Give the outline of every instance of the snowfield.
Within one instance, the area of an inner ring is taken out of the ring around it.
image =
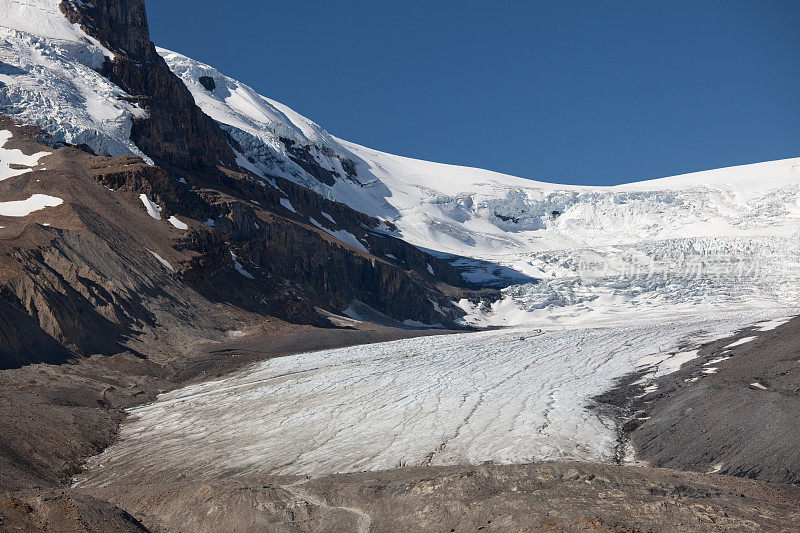
[[[0,216],[17,217],[24,217],[36,211],[42,210],[47,207],[54,207],[63,204],[63,199],[43,194],[33,194],[28,199],[16,201],[10,201],[0,202]]]
[[[0,181],[13,177],[27,173],[32,171],[32,167],[37,165],[39,160],[44,156],[50,154],[50,152],[40,152],[30,155],[24,155],[20,149],[8,149],[4,147],[9,139],[13,136],[9,130],[0,130]],[[30,168],[11,168],[11,165],[21,166]]]

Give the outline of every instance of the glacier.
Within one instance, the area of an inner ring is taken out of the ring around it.
[[[618,377],[644,368],[647,380],[671,371],[695,355],[698,345],[755,323],[764,328],[798,312],[800,297],[800,157],[605,187],[572,186],[525,179],[481,169],[435,163],[384,153],[337,138],[312,121],[212,67],[170,50],[156,49],[190,91],[198,105],[238,142],[238,165],[277,189],[273,176],[283,177],[386,222],[386,231],[453,262],[470,282],[502,288],[502,298],[492,303],[459,300],[466,326],[506,326],[501,330],[421,338],[292,356],[264,362],[231,376],[161,395],[156,403],[131,410],[118,442],[90,462],[89,475],[128,476],[134,464],[142,475],[159,470],[181,475],[243,475],[254,472],[315,475],[410,465],[526,461],[560,458],[612,460],[616,443],[616,423],[591,410],[592,397],[610,388]],[[58,141],[87,145],[98,155],[136,155],[152,163],[129,138],[132,122],[146,115],[127,94],[95,70],[105,61],[114,61],[114,53],[63,18],[55,0],[7,0],[0,3],[0,112],[42,128]],[[307,221],[369,253],[354,236],[326,229],[324,219]],[[199,77],[209,76],[216,82],[210,90]]]
[[[146,116],[146,112],[131,101],[131,96],[96,71],[107,60],[113,60],[114,54],[95,39],[87,35],[78,25],[69,23],[59,10],[59,0],[4,0],[0,5],[0,111],[23,123],[36,125],[51,135],[54,141],[89,146],[97,155],[135,155],[152,164],[151,160],[129,139],[133,119]]]
[[[644,368],[653,374],[671,371],[693,355],[689,347],[730,333],[753,320],[767,321],[775,313],[742,311],[707,315],[689,315],[641,319],[620,324],[505,329],[475,333],[426,337],[283,357],[264,362],[236,374],[161,395],[156,403],[131,409],[116,443],[88,462],[88,472],[80,477],[77,484],[187,477],[199,482],[210,478],[276,474],[317,476],[334,473],[388,469],[405,466],[525,462],[559,459],[615,461],[617,450],[616,421],[587,408],[592,398],[613,386],[615,377]]]
[[[155,403],[130,410],[119,441],[93,460],[79,483],[110,482],[119,477],[186,476],[198,479],[266,474],[320,475],[411,466],[492,462],[513,463],[559,459],[613,461],[619,457],[617,422],[592,409],[593,398],[613,387],[619,377],[640,371],[642,386],[697,356],[699,345],[756,323],[765,329],[798,312],[800,287],[800,159],[783,160],[608,187],[569,186],[533,181],[484,170],[421,161],[375,151],[334,137],[319,126],[206,65],[166,50],[158,50],[191,91],[200,106],[240,141],[249,169],[266,180],[277,174],[395,225],[397,235],[421,248],[451,259],[471,282],[503,285],[503,298],[489,305],[462,300],[466,325],[507,327],[495,331],[420,338],[291,356],[260,363],[231,376],[161,395]],[[305,146],[320,166],[337,176],[333,184],[323,183],[292,160],[290,146]],[[215,79],[213,92],[198,83],[201,75]]]

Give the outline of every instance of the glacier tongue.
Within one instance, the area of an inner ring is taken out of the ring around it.
[[[220,380],[190,386],[163,395],[153,404],[131,409],[118,441],[101,455],[90,460],[88,473],[79,483],[104,483],[111,479],[140,482],[161,477],[188,476],[197,482],[216,477],[273,474],[323,475],[332,473],[387,469],[403,466],[524,462],[560,458],[601,461],[613,460],[617,442],[616,423],[587,408],[592,398],[613,387],[615,377],[653,365],[668,371],[685,358],[688,346],[730,333],[751,321],[775,317],[770,313],[731,313],[639,320],[602,327],[555,327],[532,330],[528,328],[419,338],[276,358]]]

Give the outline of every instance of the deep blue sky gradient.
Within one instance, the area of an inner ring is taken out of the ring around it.
[[[270,1],[152,0],[147,3],[153,42],[207,63],[304,114],[335,135],[379,150],[435,161],[475,166],[535,179],[582,184],[610,184],[800,155],[800,0],[717,0],[433,1]]]

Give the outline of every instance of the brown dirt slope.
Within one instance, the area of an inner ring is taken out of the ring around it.
[[[800,324],[800,317],[791,321],[770,331],[760,331],[756,328],[745,330],[733,337],[709,344],[702,349],[699,358],[684,365],[679,372],[665,377],[658,382],[658,390],[640,399],[636,406],[638,418],[650,417],[639,424],[629,426],[629,437],[636,449],[637,456],[656,466],[705,472],[710,471],[774,482],[800,484]],[[729,348],[725,347],[739,339],[755,336],[755,340]],[[704,368],[716,368],[716,373],[703,373]],[[708,363],[722,357],[730,357],[718,362]]]

